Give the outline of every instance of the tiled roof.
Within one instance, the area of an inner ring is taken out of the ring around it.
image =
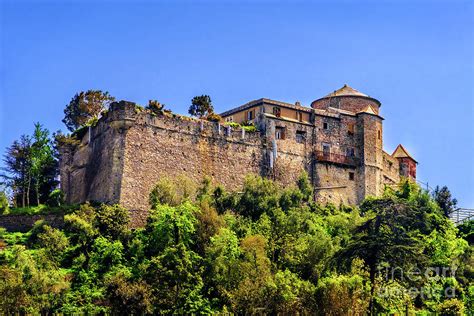
[[[370,114],[377,115],[376,113],[370,105],[367,105],[364,109],[358,112],[359,113],[366,113]]]
[[[343,96],[358,96],[369,97],[369,96],[354,89],[346,84],[343,84],[345,85],[341,88],[325,96],[324,98],[330,97]]]
[[[220,114],[220,116],[225,117],[258,105],[267,104],[279,106],[293,109],[310,113],[312,110],[311,108],[289,103],[274,100],[263,98],[255,100],[254,100],[233,109],[227,111]]]
[[[399,144],[392,154],[392,157],[397,158],[409,158],[416,162],[416,161],[408,152],[403,146],[404,145]]]

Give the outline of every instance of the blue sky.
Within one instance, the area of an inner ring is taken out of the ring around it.
[[[34,121],[39,121],[51,130],[65,129],[61,122],[64,107],[76,92],[88,89],[107,90],[117,98],[146,104],[148,99],[157,99],[176,112],[185,114],[193,95],[208,94],[212,97],[215,108],[219,111],[262,97],[291,102],[299,101],[304,105],[346,84],[382,101],[381,113],[384,117],[384,147],[390,153],[401,142],[420,163],[418,167],[418,179],[431,185],[448,185],[461,206],[474,207],[474,1],[335,1],[320,2],[224,1],[165,2],[137,1],[0,1],[1,50],[0,55],[0,152],[23,133],[31,133]]]

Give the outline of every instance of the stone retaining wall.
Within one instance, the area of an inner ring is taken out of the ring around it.
[[[26,232],[31,229],[36,221],[43,220],[49,225],[56,228],[62,228],[64,225],[64,214],[60,213],[56,214],[34,215],[18,215],[14,214],[10,215],[0,215],[0,226],[6,229],[7,231],[12,232],[18,231],[19,232]]]

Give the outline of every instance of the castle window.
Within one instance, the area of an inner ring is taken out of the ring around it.
[[[328,123],[327,122],[323,122],[323,128],[324,130],[328,130],[329,126],[328,128]]]
[[[281,127],[276,127],[275,132],[275,137],[277,140],[281,140],[285,139],[285,128]]]
[[[254,119],[254,110],[250,110],[252,111],[248,111],[247,114],[247,120],[249,121],[253,119]]]
[[[353,147],[348,147],[350,148],[346,148],[346,156],[350,157],[354,157],[355,155],[355,151]]]
[[[381,137],[381,132],[382,131],[378,130],[378,138],[380,141]]]
[[[299,143],[304,143],[304,142],[306,138],[306,132],[304,131],[296,131],[296,142]]]
[[[347,134],[350,136],[353,136],[354,134],[354,123],[349,123],[348,126]]]
[[[273,115],[277,116],[275,117],[280,117],[281,115],[281,109],[278,107],[273,107]]]
[[[349,180],[354,181],[355,177],[355,176],[354,172],[349,172]]]
[[[325,156],[329,156],[330,154],[330,144],[326,143],[324,143],[322,144],[323,154]]]

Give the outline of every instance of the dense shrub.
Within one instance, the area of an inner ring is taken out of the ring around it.
[[[131,231],[128,227],[128,212],[120,206],[84,204],[65,216],[65,226],[63,230],[52,228],[40,220],[29,233],[10,233],[0,230],[0,239],[5,241],[6,248],[0,252],[0,314],[115,314],[123,315],[166,314],[319,315],[422,314],[458,315],[472,308],[474,289],[470,284],[470,250],[463,236],[468,236],[468,224],[459,232],[448,220],[430,196],[411,183],[403,183],[400,190],[388,189],[383,197],[367,199],[360,208],[317,204],[312,201],[313,192],[307,175],[302,175],[295,186],[283,188],[267,179],[249,175],[239,192],[228,192],[206,179],[197,187],[185,179],[162,179],[150,194],[151,211],[145,227]],[[376,270],[393,266],[424,269],[437,265],[448,266],[459,265],[459,275],[418,280],[414,282],[397,276],[389,280]],[[411,295],[405,291],[413,287],[429,289],[431,296]],[[457,298],[446,297],[443,293],[449,287],[456,288]]]

